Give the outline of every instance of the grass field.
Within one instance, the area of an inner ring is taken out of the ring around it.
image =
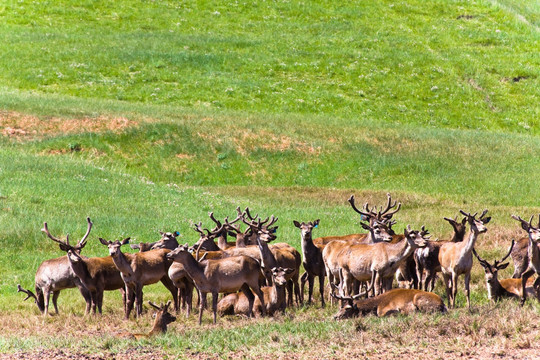
[[[126,358],[179,357],[346,358],[364,356],[371,358],[416,357],[534,357],[538,350],[538,303],[531,301],[523,308],[508,300],[498,305],[488,304],[481,267],[474,265],[472,293],[473,311],[464,311],[465,299],[459,294],[459,308],[444,316],[426,315],[380,319],[372,317],[341,322],[331,320],[338,307],[302,307],[274,320],[221,319],[214,327],[206,315],[201,328],[193,317],[175,322],[166,336],[139,342],[118,339],[114,334],[123,331],[146,332],[151,323],[149,314],[136,321],[123,322],[119,294],[106,294],[104,318],[83,317],[83,301],[75,289],[62,292],[59,302],[61,315],[43,319],[33,304],[23,302],[15,284],[32,287],[35,271],[40,262],[63,254],[39,231],[46,220],[53,234],[79,239],[86,229],[85,216],[91,216],[94,226],[85,255],[104,256],[108,253],[96,238],[114,239],[130,236],[138,241],[155,241],[158,230],[180,230],[183,240],[192,244],[197,237],[190,224],[200,221],[210,227],[208,212],[213,210],[217,217],[234,216],[236,206],[279,217],[278,239],[300,248],[300,234],[291,221],[322,220],[315,236],[360,232],[359,220],[345,200],[354,193],[360,203],[383,204],[388,191],[403,204],[395,229],[425,225],[435,237],[446,238],[452,230],[441,217],[456,216],[459,209],[474,212],[487,208],[494,218],[476,248],[489,259],[502,255],[512,238],[524,235],[510,213],[525,217],[538,212],[536,171],[540,168],[539,105],[540,2],[536,1],[414,1],[311,2],[285,1],[263,2],[140,1],[32,2],[9,0],[0,5],[0,217],[0,329],[0,357],[91,356]],[[159,302],[168,298],[161,285],[145,289],[145,298]],[[444,295],[440,282],[435,292]]]

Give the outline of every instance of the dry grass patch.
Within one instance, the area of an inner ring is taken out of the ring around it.
[[[2,111],[0,114],[0,133],[4,136],[21,141],[26,141],[43,138],[49,136],[75,134],[91,132],[92,133],[98,133],[110,131],[117,133],[121,132],[130,127],[137,126],[137,122],[128,119],[124,117],[110,117],[102,115],[94,118],[86,117],[78,119],[60,118],[43,118],[11,111]]]

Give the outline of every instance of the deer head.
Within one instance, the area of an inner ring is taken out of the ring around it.
[[[511,215],[512,218],[520,222],[523,229],[524,230],[528,233],[530,240],[536,243],[540,240],[540,214],[539,216],[539,220],[537,228],[533,226],[532,223],[534,216],[534,215],[531,216],[529,221],[528,222],[524,220],[520,217],[515,215]]]
[[[396,204],[396,202],[392,203],[391,195],[388,192],[387,197],[388,199],[386,207],[380,209],[378,212],[375,206],[370,209],[368,203],[366,202],[362,210],[358,209],[355,204],[355,199],[353,194],[348,200],[354,210],[361,215],[361,219],[369,221],[371,223],[373,219],[382,222],[386,222],[390,220],[396,212],[400,211],[401,203]],[[396,208],[391,211],[394,207]]]
[[[311,234],[314,228],[317,228],[320,221],[320,219],[314,220],[316,221],[305,223],[306,222],[299,223],[298,221],[294,220],[293,222],[294,226],[300,229],[302,238],[304,238],[307,236],[311,236]]]
[[[129,237],[122,240],[108,241],[102,238],[99,238],[99,241],[104,245],[108,247],[109,253],[110,256],[114,257],[118,256],[121,252],[120,248],[121,246],[129,243],[130,238]]]
[[[489,223],[491,219],[491,217],[485,217],[486,213],[487,215],[488,210],[487,209],[482,212],[482,213],[478,219],[476,219],[476,217],[477,213],[473,214],[467,213],[460,209],[460,213],[464,215],[466,217],[469,224],[471,228],[471,231],[477,234],[483,233],[487,231],[485,224]]]
[[[390,221],[388,224],[377,220],[373,220],[372,223],[360,223],[362,227],[366,230],[370,232],[372,242],[376,242],[383,241],[388,242],[392,241],[392,236],[394,232],[391,228],[391,226],[396,223],[394,221]]]
[[[88,216],[87,221],[88,226],[85,234],[78,243],[74,246],[69,243],[69,234],[66,235],[66,240],[64,241],[52,236],[48,229],[47,222],[44,222],[44,227],[40,230],[43,232],[52,240],[58,243],[61,250],[66,252],[70,250],[76,252],[80,253],[80,252],[84,247],[86,245],[87,239],[91,230],[93,224]]]
[[[510,255],[515,243],[515,239],[512,239],[512,242],[507,254],[500,260],[495,260],[493,264],[491,264],[479,256],[473,247],[473,253],[478,260],[481,266],[484,268],[486,281],[490,284],[498,281],[497,277],[498,275],[498,271],[506,268],[510,263],[503,263]]]

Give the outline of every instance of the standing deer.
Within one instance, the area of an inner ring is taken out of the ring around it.
[[[296,269],[288,268],[284,269],[280,267],[275,267],[271,269],[272,281],[273,286],[267,286],[260,288],[264,296],[264,302],[266,306],[266,313],[271,316],[278,311],[284,311],[286,300],[285,287],[287,283],[286,275],[293,272]],[[249,311],[249,300],[244,293],[240,292],[227,295],[219,301],[217,308],[218,313],[222,316],[225,315],[248,315]],[[254,316],[262,316],[262,304],[256,297],[253,307]]]
[[[200,303],[199,316],[199,324],[202,324],[202,318],[203,310],[206,305],[206,297],[207,293],[212,293],[213,322],[216,323],[218,293],[229,293],[242,290],[249,300],[249,315],[251,317],[254,299],[251,289],[256,293],[261,302],[264,315],[265,307],[263,294],[259,286],[259,275],[261,271],[259,263],[252,258],[245,256],[237,256],[214,260],[204,260],[199,262],[188,252],[189,246],[186,244],[180,246],[166,256],[170,259],[182,263],[187,273],[193,280],[199,292]]]
[[[166,255],[171,251],[167,249],[158,249],[145,252],[140,252],[135,254],[123,253],[120,248],[129,242],[129,238],[119,241],[108,241],[99,237],[100,242],[107,247],[115,265],[120,272],[126,288],[126,295],[125,318],[128,319],[134,304],[135,299],[136,316],[142,315],[143,286],[155,283],[161,281],[171,293],[173,297],[175,305],[178,304],[177,297],[177,290],[168,276],[168,270],[171,264]]]
[[[520,222],[522,227],[528,234],[529,239],[528,252],[528,266],[521,276],[522,286],[521,305],[523,305],[527,296],[526,288],[528,279],[535,274],[540,275],[540,249],[538,248],[540,237],[540,214],[539,217],[538,227],[532,226],[533,215],[528,222],[513,214],[512,218]],[[534,289],[537,294],[540,290],[540,276],[538,276],[534,283]]]
[[[414,262],[415,260],[419,288],[428,291],[433,291],[435,284],[437,273],[441,271],[441,266],[439,262],[439,254],[441,246],[448,241],[427,241],[426,247],[418,249],[414,252]],[[445,216],[444,220],[448,221],[454,230],[453,236],[449,242],[459,242],[463,241],[466,231],[467,218],[465,216],[460,223],[456,219],[446,218]]]
[[[103,292],[106,290],[115,290],[120,289],[122,294],[124,305],[125,307],[125,293],[123,289],[124,283],[119,272],[110,256],[102,258],[97,257],[89,258],[83,257],[69,245],[69,238],[63,241],[51,235],[48,229],[47,223],[44,223],[44,227],[42,230],[52,240],[60,244],[60,247],[66,251],[68,260],[72,270],[79,279],[85,288],[90,292],[92,313],[96,315],[96,307],[100,314],[102,313]],[[93,224],[89,221],[89,227]]]
[[[500,260],[495,260],[493,264],[491,264],[480,257],[473,248],[473,253],[478,260],[483,269],[484,267],[486,284],[488,292],[488,298],[492,301],[497,301],[503,298],[511,298],[520,299],[522,296],[522,286],[521,279],[514,279],[514,278],[498,280],[498,271],[506,268],[510,263],[503,263],[510,255],[514,246],[515,241],[513,239],[511,246],[507,254]],[[528,295],[537,296],[533,288],[533,284],[529,282],[526,287],[526,291]]]
[[[47,260],[40,264],[35,275],[35,295],[32,291],[24,289],[18,283],[18,292],[23,292],[27,294],[26,300],[30,297],[34,299],[41,313],[47,317],[49,303],[51,292],[53,296],[52,301],[57,315],[58,313],[57,300],[61,290],[71,288],[77,287],[85,300],[86,304],[86,308],[85,313],[89,314],[91,306],[91,297],[90,292],[86,289],[72,269],[66,255],[61,257]],[[88,225],[86,233],[80,241],[73,247],[66,242],[58,242],[61,250],[66,252],[70,250],[79,254],[84,247],[92,227],[92,222],[87,218]],[[46,223],[41,231],[48,232]]]
[[[301,288],[301,293],[304,293],[305,282],[308,281],[308,304],[311,304],[315,277],[318,277],[319,281],[319,288],[321,299],[321,306],[325,307],[324,292],[324,283],[326,272],[322,256],[322,252],[324,248],[322,245],[317,246],[313,243],[312,234],[313,229],[317,227],[320,220],[318,219],[314,221],[306,223],[303,222],[293,221],[294,225],[301,230],[301,245],[303,256],[303,265],[306,272],[306,280],[302,275]]]
[[[380,295],[366,299],[358,300],[359,296],[349,297],[331,294],[338,299],[347,302],[333,318],[337,320],[355,317],[362,315],[374,314],[380,317],[398,313],[407,315],[417,311],[426,312],[438,312],[445,313],[447,310],[443,301],[437,294],[414,289],[393,289]]]
[[[148,243],[130,244],[131,249],[139,249],[140,252],[143,252],[156,249],[161,249],[159,248],[173,250],[179,245],[176,238],[181,234],[177,231],[173,232],[174,233],[169,232],[165,232],[159,231],[161,238],[159,241]]]
[[[466,217],[470,227],[470,232],[467,241],[459,242],[455,243],[451,242],[446,243],[441,246],[439,254],[439,260],[443,276],[450,308],[454,308],[457,291],[457,281],[459,276],[464,274],[465,290],[467,298],[467,305],[470,310],[470,291],[469,287],[471,272],[473,261],[472,252],[478,235],[487,231],[486,224],[490,221],[491,217],[485,217],[487,210],[484,210],[479,219],[475,219],[477,214],[472,215],[461,210],[459,211]]]

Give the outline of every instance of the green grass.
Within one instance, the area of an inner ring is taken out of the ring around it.
[[[119,294],[105,294],[106,329],[99,318],[82,318],[83,300],[75,290],[61,292],[59,316],[42,321],[32,303],[22,303],[15,284],[31,287],[37,266],[46,259],[63,255],[39,230],[45,220],[54,235],[80,238],[86,229],[85,216],[91,216],[94,226],[85,255],[104,256],[108,253],[96,237],[111,239],[129,236],[138,241],[155,241],[158,230],[180,230],[183,240],[193,244],[197,234],[189,228],[194,221],[211,227],[207,213],[213,210],[218,218],[235,215],[235,208],[248,206],[256,213],[279,216],[278,239],[300,248],[300,234],[291,221],[322,220],[315,236],[360,232],[357,217],[345,200],[354,193],[359,203],[382,204],[388,191],[403,204],[395,228],[427,226],[435,237],[447,237],[451,230],[441,217],[457,215],[459,209],[475,212],[487,207],[494,219],[477,246],[483,256],[501,256],[511,238],[524,235],[509,214],[528,216],[539,211],[535,175],[540,167],[539,112],[539,1],[412,1],[308,2],[287,1],[246,3],[182,1],[4,2],[0,7],[0,133],[10,125],[28,131],[29,125],[22,120],[12,125],[8,120],[21,114],[38,127],[36,135],[0,139],[0,317],[10,334],[0,337],[0,351],[63,348],[84,352],[127,353],[140,344],[116,339],[111,333],[122,330],[147,331],[151,319],[121,323]],[[142,344],[145,349],[189,358],[199,353],[254,357],[271,353],[337,357],[379,356],[378,350],[351,350],[350,339],[363,344],[373,335],[414,350],[412,329],[420,333],[426,351],[434,335],[442,349],[475,348],[474,340],[490,348],[497,339],[522,349],[523,320],[538,316],[537,303],[518,311],[510,301],[494,309],[487,303],[482,270],[475,266],[471,299],[477,308],[470,315],[460,309],[444,317],[367,319],[338,323],[329,320],[336,309],[300,308],[277,320],[248,321],[222,318],[219,325],[198,327],[194,317],[176,324],[168,335]],[[86,132],[84,124],[113,117],[126,117],[134,123],[121,131]],[[85,119],[76,133],[64,134],[62,128],[43,132],[52,119]],[[165,300],[168,293],[157,284],[145,290],[146,299]],[[66,339],[50,338],[68,323],[70,331]],[[491,309],[499,316],[498,330],[486,319]],[[448,328],[467,330],[470,339],[461,338]],[[533,342],[538,335],[531,330],[524,335]],[[498,331],[491,340],[481,336]],[[466,304],[460,291],[457,304]],[[444,334],[456,335],[447,342]],[[440,324],[430,331],[429,323]],[[92,335],[83,336],[87,326]]]

